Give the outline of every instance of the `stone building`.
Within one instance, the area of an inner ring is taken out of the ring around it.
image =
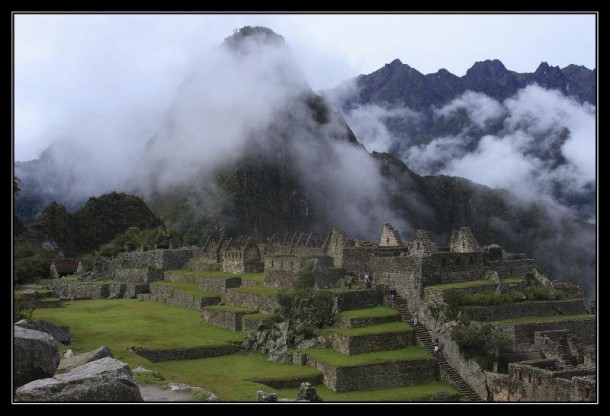
[[[255,243],[251,238],[248,238],[242,248],[233,240],[230,239],[223,252],[223,269],[225,272],[236,273],[254,273],[263,271],[263,261],[259,247]]]
[[[50,267],[50,273],[53,278],[59,278],[59,277],[83,272],[84,270],[83,264],[80,260],[69,258],[65,259],[56,259],[52,260]]]

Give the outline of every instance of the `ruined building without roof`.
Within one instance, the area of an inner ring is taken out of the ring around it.
[[[387,301],[383,296],[391,291],[404,304],[399,309],[404,320],[414,313],[419,319],[416,333],[406,338],[390,334],[378,334],[367,340],[334,335],[330,337],[332,347],[344,355],[402,347],[416,342],[430,350],[432,339],[438,339],[442,347],[441,377],[457,385],[468,399],[500,401],[596,401],[596,322],[594,314],[586,314],[580,288],[574,285],[550,280],[535,267],[534,260],[521,253],[508,253],[496,244],[480,246],[467,226],[452,232],[447,246],[437,246],[427,231],[417,230],[411,240],[404,240],[391,224],[384,223],[378,242],[351,240],[344,231],[335,228],[322,238],[310,233],[288,233],[270,236],[266,241],[242,240],[223,237],[217,240],[209,238],[201,248],[120,253],[110,264],[105,272],[115,283],[86,295],[82,285],[73,297],[136,297],[202,309],[202,321],[236,331],[254,331],[262,321],[250,318],[253,309],[269,315],[279,306],[272,292],[292,288],[303,270],[314,271],[314,288],[327,289],[336,295],[336,311],[373,307]],[[459,314],[471,328],[489,327],[505,336],[510,344],[509,350],[501,352],[491,368],[481,367],[474,359],[464,359],[450,331],[457,324],[437,314],[453,295],[520,294],[536,287],[549,293],[561,292],[565,297],[525,302],[521,301],[483,306],[465,305]],[[388,363],[384,370],[355,367],[350,370],[334,368],[311,359],[308,363],[324,372],[324,383],[335,392],[408,385],[416,380],[435,380],[434,362]],[[221,303],[221,297],[196,298],[180,294],[179,290],[155,285],[153,281],[163,279],[170,282],[192,282],[193,278],[179,273],[184,268],[192,270],[219,271],[235,274],[235,278],[196,277],[198,284],[204,290],[226,293],[227,306],[209,306]],[[365,274],[372,274],[374,290],[346,290],[347,281],[358,281]],[[50,281],[49,285],[65,297],[72,293],[72,282]],[[264,281],[247,280],[247,275],[264,271]],[[267,286],[266,291],[247,289],[257,285]],[[294,359],[303,362],[303,354],[295,353]]]

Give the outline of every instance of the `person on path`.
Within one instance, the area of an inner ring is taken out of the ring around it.
[[[365,278],[365,288],[370,289],[371,289],[371,279],[368,273],[367,275],[366,273]]]
[[[416,314],[413,314],[413,326],[417,326],[418,324],[418,319]]]
[[[434,356],[437,360],[438,359],[439,351],[439,345],[437,344],[434,345],[434,351],[433,349],[434,355]]]

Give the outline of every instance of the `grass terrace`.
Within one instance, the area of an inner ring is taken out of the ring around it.
[[[309,349],[305,351],[312,359],[327,364],[339,367],[347,367],[390,362],[421,360],[431,358],[431,354],[426,350],[417,346],[410,346],[398,350],[382,351],[353,355],[349,356],[331,349]]]
[[[244,315],[244,319],[248,319],[265,320],[271,319],[275,316],[272,314],[258,312],[256,313],[250,313],[246,315]]]
[[[441,284],[428,286],[428,287],[442,290],[453,289],[459,289],[476,287],[485,286],[494,286],[497,284],[493,281],[488,279],[482,279],[478,280],[468,281],[462,282]]]
[[[375,335],[385,333],[396,333],[412,331],[412,327],[407,322],[396,321],[398,322],[392,322],[369,326],[367,326],[349,329],[331,328],[324,331],[329,332],[340,334],[346,336],[356,336]]]
[[[387,306],[378,306],[373,308],[352,310],[342,312],[337,316],[348,318],[371,318],[382,317],[395,316],[399,315],[399,312]]]
[[[423,401],[436,397],[437,392],[444,391],[450,396],[459,395],[459,391],[456,387],[439,381],[424,384],[409,386],[385,388],[361,391],[338,393],[328,389],[323,385],[319,385],[315,386],[318,393],[326,402],[393,402],[416,401]],[[297,388],[278,390],[278,398],[293,398],[297,396],[298,392]]]
[[[579,315],[557,315],[537,317],[525,317],[519,318],[509,319],[498,321],[489,321],[489,323],[503,324],[514,325],[530,323],[562,322],[563,321],[577,321],[594,320],[596,315],[586,314],[581,314]]]

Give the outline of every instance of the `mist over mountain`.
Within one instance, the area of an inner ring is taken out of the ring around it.
[[[570,65],[562,69],[543,63],[532,73],[518,73],[507,70],[499,60],[490,60],[475,63],[462,78],[442,69],[432,74],[424,75],[397,59],[375,72],[348,80],[323,95],[341,112],[369,151],[391,152],[417,172],[426,175],[444,174],[461,176],[494,188],[507,188],[521,198],[529,200],[544,199],[558,208],[567,210],[583,221],[595,222],[595,125],[596,71],[580,66]]]
[[[573,216],[578,204],[561,202],[561,192],[573,199],[573,190],[589,184],[588,148],[581,148],[574,132],[590,133],[587,122],[595,108],[587,102],[586,71],[575,68],[564,71],[572,77],[564,88],[578,94],[575,100],[562,93],[523,83],[523,74],[513,74],[495,61],[474,70],[469,79],[480,78],[480,90],[471,90],[472,82],[439,70],[437,82],[396,61],[371,75],[343,85],[340,91],[326,92],[323,97],[312,91],[284,39],[267,28],[243,27],[225,40],[224,44],[206,54],[183,81],[164,115],[136,133],[152,131],[144,147],[132,144],[129,134],[114,136],[112,149],[100,151],[98,140],[58,142],[38,161],[15,164],[22,191],[16,202],[17,214],[36,216],[36,202],[53,199],[74,209],[89,197],[113,190],[141,195],[157,216],[167,225],[182,231],[190,243],[203,242],[208,235],[250,235],[260,239],[290,231],[328,232],[332,226],[343,228],[352,238],[377,239],[382,222],[390,222],[408,239],[419,228],[430,230],[438,244],[446,245],[450,230],[469,225],[481,244],[497,243],[511,251],[524,251],[535,259],[552,278],[584,282],[589,298],[593,294],[595,279],[594,227]],[[455,176],[450,169],[466,173],[469,165],[481,170],[484,186]],[[562,79],[551,67],[534,79],[548,79],[549,85],[564,85]],[[498,175],[508,168],[520,182],[521,190],[506,185]],[[497,170],[492,164],[507,159],[501,150],[515,150],[514,165]],[[574,185],[542,194],[539,188],[561,180]],[[534,181],[518,173],[553,172]],[[490,166],[481,167],[467,157],[492,161]],[[583,206],[589,207],[589,194],[585,187]],[[546,102],[534,99],[548,93]]]

